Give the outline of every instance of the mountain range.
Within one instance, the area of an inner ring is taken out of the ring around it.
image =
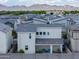
[[[23,6],[25,5],[18,6],[20,5],[12,6],[7,6],[0,4],[0,11],[4,11],[2,10],[9,11],[26,11],[39,10],[71,10],[69,11],[74,10],[79,10],[79,7],[76,7],[68,5],[61,6],[53,5],[53,6],[45,4],[36,4],[29,6]]]

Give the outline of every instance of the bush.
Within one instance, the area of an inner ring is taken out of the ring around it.
[[[35,52],[38,53],[43,53],[43,50],[41,49],[39,49]]]
[[[17,34],[15,30],[13,30],[12,33],[13,39],[16,39],[17,38]]]
[[[18,53],[24,53],[24,50],[22,49],[20,49]]]
[[[67,33],[65,32],[62,33],[62,38],[67,39]]]
[[[59,49],[55,50],[57,51],[53,51],[53,53],[61,53],[61,50]]]

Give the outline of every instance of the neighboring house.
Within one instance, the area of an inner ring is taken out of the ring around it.
[[[53,25],[49,24],[19,24],[18,26],[17,24],[17,28],[18,40],[18,51],[22,49],[23,51],[24,49],[24,52],[28,54],[41,53],[51,53],[52,54],[54,52],[58,52],[56,53],[61,52],[63,52],[62,47],[63,49],[63,45],[62,32],[62,25],[60,24],[51,24]]]
[[[1,15],[0,18],[0,22],[9,26],[13,28],[14,29],[16,29],[16,25],[21,23],[21,21],[20,16],[7,15]]]
[[[3,53],[3,54],[7,53],[10,48],[11,48],[12,40],[12,35],[11,37],[12,33],[12,28],[11,28],[8,26],[1,23],[0,24],[0,54]]]
[[[25,21],[22,21],[22,23],[31,24],[47,24],[48,22],[48,21],[41,19],[36,18],[32,18]]]
[[[22,20],[23,18],[22,23],[35,24],[51,24],[55,22],[52,22],[58,20],[62,21],[60,20],[65,17],[57,15],[45,14],[40,15],[34,14],[30,14],[32,15],[25,15],[21,16]],[[26,18],[26,16],[27,16],[27,17]]]
[[[79,52],[79,24],[75,25],[74,24],[71,28],[70,33],[70,37],[71,47],[73,52]]]
[[[61,14],[63,14],[64,10],[48,10],[47,12],[48,14],[52,13],[56,15]]]

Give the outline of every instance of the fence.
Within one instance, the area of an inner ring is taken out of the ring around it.
[[[79,59],[79,53],[64,54],[62,53],[60,54],[0,54],[0,59]]]

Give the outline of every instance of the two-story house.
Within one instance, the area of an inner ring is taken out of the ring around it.
[[[42,53],[51,53],[51,54],[55,52],[57,53],[58,52],[62,52],[63,50],[62,51],[63,46],[62,31],[62,25],[60,24],[51,24],[53,25],[49,24],[20,24],[18,25],[17,26],[17,32],[18,36],[17,34],[18,38],[18,42],[17,40],[18,44],[18,51],[22,49],[25,53],[29,54]]]
[[[12,36],[12,28],[2,23],[0,23],[0,54],[3,53],[4,54],[8,52],[9,49],[10,51],[11,45],[13,43]]]
[[[71,28],[70,33],[70,37],[71,47],[73,52],[79,52],[79,24],[77,25],[73,25]]]

